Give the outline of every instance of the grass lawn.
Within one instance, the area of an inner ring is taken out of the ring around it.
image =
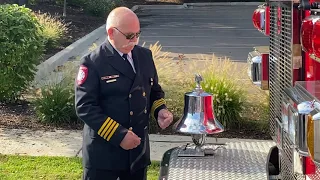
[[[0,155],[0,180],[32,180],[36,179],[55,180],[77,180],[81,179],[82,169],[81,162],[81,158],[54,157],[45,157],[41,156],[37,157],[29,156],[7,155]],[[154,180],[158,179],[159,166],[159,162],[153,162],[148,171],[148,180]]]

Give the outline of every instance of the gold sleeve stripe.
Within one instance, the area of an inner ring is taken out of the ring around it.
[[[117,123],[110,134],[109,135],[107,139],[108,142],[113,135],[117,128],[118,128],[119,124]]]
[[[152,106],[151,111],[154,111],[159,107],[164,104],[165,104],[165,101],[162,97],[161,99],[154,101],[153,105]]]
[[[112,129],[117,123],[116,121],[112,121],[114,122],[108,127],[111,127],[107,129],[109,130],[104,134],[103,138],[106,139],[106,138],[109,134]]]
[[[154,114],[155,110],[166,103],[164,99],[162,97],[161,99],[154,101],[154,102],[151,109],[151,115],[153,119],[155,119]]]
[[[161,104],[162,104],[166,103],[164,101],[164,99],[160,99],[155,101],[154,102],[152,106],[153,109],[157,109],[155,107]]]
[[[99,136],[109,121],[110,119],[110,118],[109,116],[103,124],[98,131]]]
[[[109,128],[112,123],[115,122],[115,120],[114,122],[111,118],[109,122],[103,131],[100,135],[101,136],[103,136]]]
[[[102,132],[100,136],[103,136],[108,129],[109,129],[111,125],[114,121],[113,119],[110,119],[110,123],[108,123],[103,132],[103,134]]]

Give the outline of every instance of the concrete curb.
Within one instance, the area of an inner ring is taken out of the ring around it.
[[[60,58],[64,58],[65,60],[65,55],[73,50],[75,47],[89,39],[94,37],[95,35],[96,34],[101,31],[104,30],[105,26],[106,25],[103,25],[101,26],[90,33],[81,38],[73,43],[67,47],[50,58],[46,61],[49,64],[55,64],[56,59]]]
[[[135,5],[130,9],[135,12],[135,11],[139,9],[139,5]]]

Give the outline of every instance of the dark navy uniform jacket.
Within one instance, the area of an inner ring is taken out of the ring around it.
[[[132,55],[136,72],[133,71],[129,62],[123,59],[107,40],[107,41],[88,55],[82,58],[75,88],[75,104],[78,117],[85,123],[83,133],[83,163],[85,168],[92,168],[114,170],[126,170],[130,169],[133,171],[145,167],[150,164],[150,151],[148,133],[149,119],[156,120],[158,112],[165,107],[164,93],[161,87],[158,83],[158,78],[151,51],[150,50],[136,45],[132,51]],[[125,136],[129,128],[141,138],[141,143],[137,148],[130,150],[125,150],[119,146]]]

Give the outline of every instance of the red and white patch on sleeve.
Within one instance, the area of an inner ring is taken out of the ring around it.
[[[78,85],[82,85],[86,80],[88,76],[88,68],[86,66],[82,65],[80,65],[79,71],[77,77],[77,83]]]

